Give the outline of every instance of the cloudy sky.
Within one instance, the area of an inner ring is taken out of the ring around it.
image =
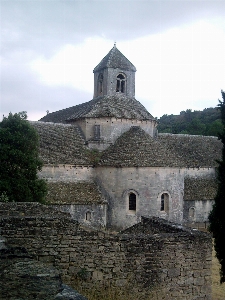
[[[117,42],[117,48],[137,67],[136,78],[136,97],[149,111],[155,117],[159,117],[165,114],[176,114],[185,109],[200,110],[209,107],[215,107],[221,97],[220,89],[225,89],[225,1],[205,0],[83,0],[0,0],[0,116],[6,115],[10,112],[27,111],[29,120],[37,120],[46,114],[47,110],[51,112],[91,100],[93,95],[93,69]]]

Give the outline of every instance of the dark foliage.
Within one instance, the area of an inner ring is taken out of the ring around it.
[[[222,131],[223,126],[218,108],[207,108],[202,111],[193,111],[189,109],[185,111],[180,112],[180,115],[163,115],[159,120],[158,129],[160,133],[187,134],[195,135],[214,136],[218,136]]]
[[[225,283],[225,92],[222,91],[222,98],[223,100],[219,102],[218,106],[221,114],[223,129],[222,133],[219,136],[219,138],[223,144],[222,155],[222,160],[218,162],[219,166],[217,172],[218,188],[217,193],[215,199],[215,203],[211,212],[209,216],[209,220],[210,224],[209,229],[213,233],[215,249],[216,251],[216,255],[221,265],[221,276],[220,281]]]
[[[37,172],[41,170],[42,163],[39,157],[39,148],[38,135],[35,129],[28,123],[26,112],[14,114],[10,113],[8,117],[4,117],[0,125],[0,194],[0,201],[11,202],[13,201],[18,202],[44,202],[44,199],[47,192],[47,185],[45,181],[38,178]]]

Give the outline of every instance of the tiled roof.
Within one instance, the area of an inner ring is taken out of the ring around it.
[[[184,200],[211,200],[215,198],[217,190],[217,183],[215,179],[213,178],[196,178],[186,177],[184,181]]]
[[[139,126],[134,126],[117,139],[115,143],[103,152],[99,165],[106,166],[116,166],[121,167],[130,166],[150,166],[154,167],[169,166],[179,166],[180,162],[173,153],[167,153],[167,151],[159,141],[151,137],[143,130]]]
[[[39,122],[31,122],[31,125],[35,127],[39,135],[40,139],[40,156],[45,164],[69,164],[86,165],[90,165],[88,150],[84,144],[84,141],[79,131],[78,127],[70,125],[53,123]]]
[[[159,134],[159,138],[152,138],[143,130],[139,127],[134,126],[118,138],[115,143],[103,152],[99,165],[118,166],[139,166],[168,167],[213,167],[217,166],[216,160],[221,160],[222,143],[216,137],[200,136],[165,134]],[[85,142],[80,133],[80,129],[75,126],[67,124],[61,124],[45,122],[30,122],[37,130],[40,137],[40,156],[45,164],[65,164],[88,165],[92,165],[91,156],[91,151],[85,146]]]
[[[188,135],[182,134],[159,134],[158,140],[168,151],[169,153],[173,153],[180,158],[184,167],[212,167],[217,166],[216,160],[220,160],[222,152],[222,144],[217,137],[207,136]]]
[[[221,158],[222,143],[215,137],[183,135],[160,134],[158,138],[155,139],[151,137],[143,130],[139,127],[133,127],[128,131],[126,132],[117,139],[116,142],[103,152],[99,165],[106,166],[119,166],[123,167],[128,166],[173,167],[213,167],[217,165],[216,160]]]
[[[102,203],[104,200],[96,184],[95,184],[91,182],[48,182],[48,189],[47,202],[51,204],[93,204]]]
[[[114,46],[109,52],[94,69],[93,72],[99,71],[105,68],[119,68],[123,70],[134,71],[135,73],[136,69],[135,66],[115,47],[117,46]]]
[[[82,118],[92,118],[109,117],[122,118],[142,120],[150,120],[154,119],[151,115],[140,102],[135,99],[120,95],[114,96],[104,96],[95,98],[88,102],[81,104],[65,109],[48,114],[39,120],[42,121],[47,122],[64,123]]]

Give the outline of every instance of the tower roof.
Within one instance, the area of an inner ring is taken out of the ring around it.
[[[140,102],[135,99],[124,96],[105,96],[101,97],[98,97],[88,102],[81,104],[65,109],[48,114],[39,120],[44,122],[65,123],[74,120],[85,118],[89,118],[110,117],[131,119],[144,120],[150,120],[154,119],[151,115]]]
[[[103,69],[108,68],[119,68],[125,70],[136,72],[136,68],[116,47],[116,45],[114,45],[114,46],[109,52],[94,69],[93,71],[94,73]]]

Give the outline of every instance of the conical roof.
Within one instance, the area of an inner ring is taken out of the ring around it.
[[[186,168],[213,167],[217,166],[217,160],[221,159],[222,142],[215,137],[168,134],[159,134],[159,138],[153,138],[144,131],[144,130],[137,126],[133,126],[126,132],[119,137],[116,142],[104,151],[100,161],[99,165],[104,166],[127,167],[175,167]]]
[[[166,167],[168,166],[173,167],[177,167],[183,164],[173,153],[167,153],[167,150],[161,144],[158,140],[153,138],[142,129],[138,126],[132,126],[131,128],[117,139],[116,142],[104,151],[99,164],[101,166],[129,167]]]
[[[119,68],[123,70],[133,71],[136,72],[136,68],[116,47],[116,45],[114,45],[114,46],[109,52],[94,69],[93,71],[94,73],[103,69],[108,68]]]

